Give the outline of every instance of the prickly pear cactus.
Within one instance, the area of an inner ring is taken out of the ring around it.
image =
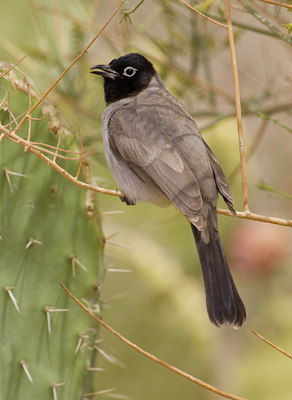
[[[18,143],[13,143],[4,137],[0,143],[0,348],[0,399],[11,400],[73,400],[81,399],[85,393],[93,390],[95,354],[94,346],[98,333],[95,323],[85,313],[81,311],[61,288],[58,281],[62,281],[77,297],[87,300],[98,313],[99,285],[103,272],[102,265],[103,245],[102,234],[96,211],[88,218],[85,202],[86,192],[68,181],[34,155],[27,152]],[[0,99],[4,98],[7,89],[11,89],[10,95],[11,111],[15,117],[25,111],[28,105],[28,95],[12,89],[10,83],[0,79]],[[57,146],[57,136],[49,130],[50,118],[32,122],[31,140]],[[77,151],[75,136],[66,134],[62,139],[62,147]],[[0,110],[0,118],[2,125],[9,123],[6,98]],[[75,174],[79,163],[63,160],[62,167]],[[19,132],[22,137],[27,136],[28,124],[26,122]]]

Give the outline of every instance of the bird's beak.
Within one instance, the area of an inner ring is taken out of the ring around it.
[[[96,65],[90,68],[90,72],[94,74],[100,75],[105,78],[109,78],[114,80],[116,77],[120,76],[120,74],[112,69],[111,69],[110,65]]]

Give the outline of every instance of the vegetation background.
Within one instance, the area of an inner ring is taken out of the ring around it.
[[[218,329],[210,324],[206,313],[203,285],[194,243],[187,222],[173,209],[160,209],[146,203],[128,208],[116,198],[99,194],[99,202],[102,212],[104,234],[107,239],[106,252],[107,271],[102,290],[104,320],[133,341],[164,360],[216,386],[249,399],[264,400],[287,400],[291,398],[291,371],[288,359],[259,341],[250,331],[253,329],[291,353],[292,254],[291,250],[292,234],[289,228],[219,216],[220,230],[236,282],[248,310],[248,321],[241,330]],[[230,182],[237,210],[243,209],[240,175],[237,168],[239,162],[231,63],[226,31],[197,15],[177,1],[149,0],[142,2],[125,2],[123,8],[87,53],[70,71],[48,97],[62,112],[64,123],[74,131],[80,126],[84,145],[93,151],[88,160],[100,186],[115,188],[115,184],[106,166],[101,139],[101,117],[104,107],[102,80],[88,73],[93,64],[105,63],[127,52],[140,52],[151,60],[163,78],[169,90],[182,101],[194,116],[208,144],[212,147]],[[255,213],[291,219],[292,167],[291,122],[291,41],[280,38],[244,8],[246,3],[233,1],[232,8],[243,112],[246,149],[251,149],[247,172],[250,209]],[[76,0],[32,1],[11,0],[1,2],[0,31],[0,60],[14,63],[26,54],[26,58],[19,66],[34,82],[40,93],[44,92],[80,52],[117,7],[118,1]],[[214,399],[214,395],[151,362],[102,331],[100,367],[105,369],[99,372],[96,384],[97,390],[116,388],[115,392],[104,393],[104,397],[143,399]],[[288,9],[254,1],[250,6],[289,38],[286,26],[292,17]],[[206,1],[198,6],[204,13],[224,19],[224,3],[220,1]],[[128,14],[139,3],[139,7],[134,13]]]

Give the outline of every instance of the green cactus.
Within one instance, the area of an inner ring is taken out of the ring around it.
[[[103,273],[103,238],[99,219],[96,211],[89,218],[86,211],[86,192],[67,180],[31,153],[25,152],[23,147],[3,137],[0,146],[0,310],[0,399],[11,400],[39,399],[44,400],[73,400],[81,399],[84,393],[93,391],[94,370],[96,352],[94,344],[98,335],[98,328],[86,313],[80,311],[78,307],[60,287],[59,281],[63,282],[75,295],[86,300],[98,312],[100,284]],[[50,117],[44,120],[32,122],[31,140],[57,146],[57,135],[49,130]],[[20,91],[11,91],[10,95],[11,109],[14,116],[20,115],[28,108],[28,95]],[[78,149],[74,135],[67,132],[62,139],[61,147],[75,151]],[[61,166],[74,175],[78,167],[78,162],[62,160]],[[7,89],[11,89],[10,82],[1,78],[0,83],[0,99],[4,98]],[[2,125],[9,123],[9,116],[3,102],[0,112],[0,118]],[[28,122],[17,133],[22,137],[27,136]],[[43,117],[41,112],[33,116]]]

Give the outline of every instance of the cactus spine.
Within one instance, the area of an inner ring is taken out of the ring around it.
[[[71,183],[32,154],[26,151],[18,144],[3,137],[0,146],[0,235],[0,399],[11,400],[41,399],[46,400],[80,400],[84,394],[93,390],[94,371],[90,371],[95,362],[95,344],[98,334],[98,330],[94,322],[73,303],[59,285],[60,280],[77,296],[86,300],[99,313],[99,301],[100,281],[103,274],[103,238],[99,219],[95,210],[89,219],[86,209],[86,194],[84,190]],[[32,121],[31,140],[56,146],[57,136],[48,128],[53,119],[47,118],[42,121]],[[28,95],[19,91],[10,91],[12,116],[20,115],[27,109]],[[62,147],[75,151],[77,147],[74,135],[65,134],[62,140]],[[8,124],[12,117],[7,113],[8,96],[0,108],[0,118],[2,125]],[[2,99],[11,88],[9,80],[1,79],[0,94]],[[74,174],[78,164],[62,159],[62,167]],[[18,134],[23,137],[27,136],[28,123],[25,123]],[[43,117],[41,111],[33,116]]]

